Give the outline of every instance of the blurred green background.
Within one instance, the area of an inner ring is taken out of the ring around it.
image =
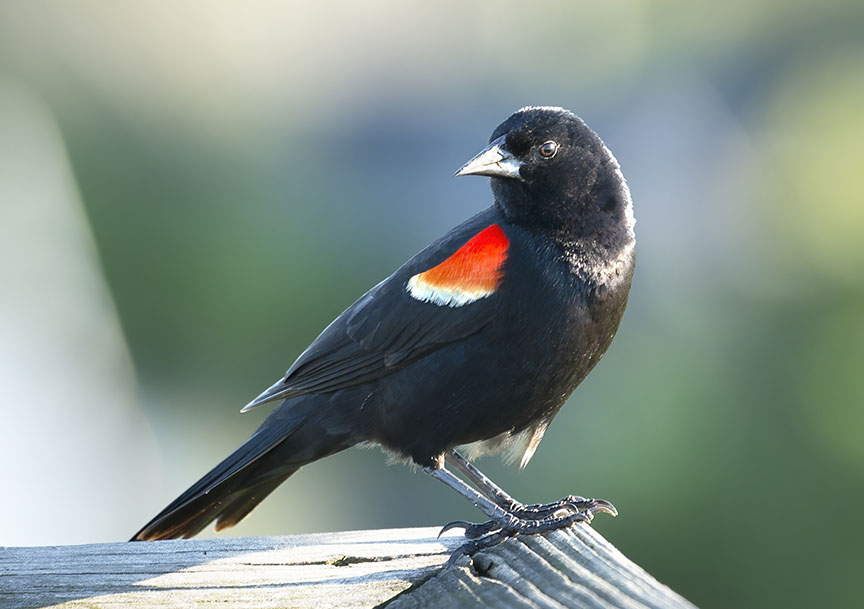
[[[861,506],[864,493],[864,12],[862,1],[451,2],[30,2],[0,2],[0,545],[31,545],[123,540],[250,434],[267,412],[238,415],[238,409],[276,379],[334,316],[413,253],[491,201],[486,179],[450,178],[509,113],[526,104],[563,105],[585,118],[614,151],[628,177],[636,207],[639,260],[629,310],[607,356],[558,416],[526,472],[485,458],[480,467],[520,499],[543,502],[573,492],[614,500],[622,517],[596,519],[595,526],[642,566],[700,606],[850,607],[861,603],[857,579],[864,570]],[[359,448],[304,468],[229,535],[251,535],[437,524],[480,515],[444,486]]]

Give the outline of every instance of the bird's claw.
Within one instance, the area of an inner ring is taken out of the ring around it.
[[[601,499],[592,499],[589,501],[593,504],[587,508],[592,514],[604,513],[614,517],[618,517],[618,510],[611,502]]]
[[[502,527],[494,520],[490,520],[482,523],[472,523],[465,521],[454,521],[446,524],[441,530],[438,535],[439,538],[444,533],[452,529],[461,528],[464,530],[464,536],[469,539],[476,539]]]
[[[440,538],[445,532],[457,528],[461,528],[466,530],[474,524],[466,521],[451,521],[443,526],[436,537]]]

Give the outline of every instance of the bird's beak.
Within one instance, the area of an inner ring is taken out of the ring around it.
[[[501,136],[493,141],[485,148],[457,171],[455,176],[476,175],[504,178],[511,178],[522,179],[519,172],[520,164],[519,160],[503,147],[506,136]]]

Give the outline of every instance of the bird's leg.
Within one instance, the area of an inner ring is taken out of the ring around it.
[[[543,504],[524,505],[514,499],[484,474],[456,450],[450,450],[448,455],[455,468],[463,474],[497,505],[518,518],[532,520],[537,520],[547,518],[562,510],[572,513],[586,512],[592,517],[597,513],[606,513],[617,517],[617,510],[610,502],[600,499],[587,499],[583,497],[571,495],[554,502]]]
[[[424,472],[443,483],[467,499],[491,520],[484,523],[476,524],[463,521],[456,521],[446,524],[439,533],[439,536],[451,528],[464,528],[465,537],[473,540],[461,546],[451,558],[451,562],[461,554],[469,554],[481,549],[495,545],[507,537],[516,533],[499,534],[503,522],[517,521],[515,517],[457,477],[445,468],[442,464],[437,467],[424,467]],[[499,529],[498,533],[487,534]],[[497,537],[492,541],[493,534]]]
[[[491,499],[500,507],[507,511],[512,513],[514,509],[517,509],[523,506],[486,476],[461,454],[455,450],[451,450],[447,454],[454,467],[469,479],[472,483],[476,485],[481,492]]]
[[[443,527],[441,533],[453,528],[463,528],[466,536],[470,541],[458,548],[448,561],[452,564],[461,555],[470,554],[495,545],[514,535],[532,535],[570,526],[578,522],[590,522],[593,517],[593,512],[585,510],[564,515],[530,519],[517,516],[488,498],[446,469],[442,462],[436,467],[423,467],[426,473],[442,482],[470,501],[491,520],[484,523],[476,524],[460,521],[452,522]]]
[[[504,518],[510,515],[508,511],[473,488],[445,468],[442,464],[437,467],[424,467],[425,473],[442,482],[466,498],[489,518],[496,519]]]

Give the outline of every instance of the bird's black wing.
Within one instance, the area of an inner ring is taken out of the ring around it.
[[[496,210],[490,208],[465,222],[415,256],[388,278],[370,290],[333,321],[294,363],[283,378],[251,402],[244,411],[266,402],[306,394],[331,392],[365,383],[387,375],[445,345],[472,335],[492,321],[496,313],[496,293],[457,307],[418,300],[408,293],[407,282],[413,275],[426,271],[447,259],[479,232],[499,221]]]

